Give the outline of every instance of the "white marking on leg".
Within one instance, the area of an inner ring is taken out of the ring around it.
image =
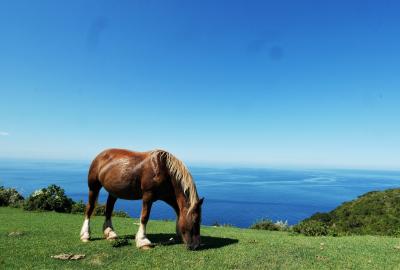
[[[85,218],[80,234],[80,237],[81,241],[85,242],[89,241],[90,237],[90,220],[89,218]]]
[[[146,238],[146,225],[142,223],[139,226],[138,232],[137,233],[135,237],[136,242],[136,246],[139,248],[146,246],[150,246],[151,244],[150,240]]]
[[[112,219],[106,219],[103,225],[103,230],[105,238],[108,240],[116,239],[118,237],[116,233],[114,231],[113,226],[111,220]]]

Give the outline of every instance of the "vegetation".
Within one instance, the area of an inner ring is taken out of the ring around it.
[[[81,200],[77,202],[74,202],[73,206],[72,204],[71,213],[74,214],[80,214],[85,212],[86,206],[82,200]]]
[[[18,191],[12,188],[5,188],[2,186],[0,186],[0,206],[5,206],[20,207],[22,204],[24,199],[22,195],[18,193]]]
[[[351,234],[366,235],[377,235],[400,236],[400,189],[391,189],[383,191],[376,191],[367,193],[352,201],[344,203],[329,213],[317,213],[292,228],[297,232],[312,236],[325,235],[347,235]]]
[[[266,230],[273,231],[287,231],[291,228],[288,225],[287,221],[283,222],[284,221],[278,221],[274,223],[272,220],[267,219],[263,219],[251,225],[250,229]]]
[[[204,245],[199,251],[187,251],[183,245],[168,241],[171,237],[175,237],[175,222],[150,221],[148,227],[148,236],[157,246],[150,250],[138,250],[134,243],[134,233],[138,228],[135,219],[114,217],[113,222],[116,230],[122,240],[113,247],[113,243],[103,239],[102,232],[103,217],[94,217],[91,225],[93,242],[83,243],[79,241],[79,231],[83,220],[83,216],[52,212],[29,212],[14,208],[0,207],[0,269],[158,269],[324,269],[396,269],[400,264],[400,242],[399,238],[376,236],[310,237],[285,232],[252,230],[229,227],[202,227],[202,241]],[[76,254],[85,254],[82,260],[58,260],[50,257],[61,253]]]
[[[55,212],[23,212],[22,209],[0,207],[0,220],[5,221],[0,223],[0,269],[52,269],[56,268],[75,269],[104,267],[112,269],[119,268],[145,267],[169,269],[194,268],[221,269],[229,268],[242,269],[273,269],[277,268],[294,269],[350,269],[396,268],[400,263],[400,242],[396,237],[400,236],[400,189],[394,189],[378,192],[369,192],[352,201],[343,204],[329,213],[317,213],[291,228],[286,222],[263,219],[250,226],[252,230],[235,228],[228,224],[216,224],[212,227],[202,227],[202,248],[196,252],[189,252],[174,238],[175,221],[151,221],[149,225],[149,237],[157,246],[149,251],[142,251],[135,248],[133,231],[138,229],[132,219],[120,218],[129,216],[124,212],[115,212],[114,225],[121,238],[111,243],[102,239],[101,231],[103,218],[94,217],[92,227],[92,241],[86,245],[79,241],[78,233],[82,222],[82,216],[61,214],[57,212],[83,214],[86,205],[81,201],[77,202],[66,196],[63,189],[54,185],[34,192],[26,200],[14,189],[0,188],[0,206],[22,207],[27,210],[47,210]],[[85,255],[83,260],[75,261],[59,261],[51,257],[60,253]],[[104,215],[105,205],[98,205],[94,214]],[[331,237],[336,235],[344,236],[339,238]],[[293,234],[292,231],[305,235]],[[358,234],[365,236],[354,236]]]
[[[24,204],[24,209],[32,211],[35,210],[43,210],[50,211],[63,212],[70,213],[72,208],[73,203],[74,203],[72,199],[66,196],[64,190],[58,186],[54,185],[51,185],[46,188],[43,188],[32,193],[26,200]]]
[[[44,188],[34,191],[25,201],[22,195],[12,188],[5,188],[0,185],[0,206],[22,207],[26,210],[31,211],[53,211],[65,213],[81,214],[85,212],[86,205],[81,200],[77,202],[74,201],[66,195],[64,189],[56,185],[50,185],[46,188]],[[97,204],[93,215],[104,216],[106,206],[103,204]],[[117,211],[113,211],[113,216],[124,217],[129,217],[128,212],[115,210]]]
[[[72,205],[71,213],[76,214],[81,214],[85,212],[86,206],[81,199],[80,201],[76,202]],[[105,214],[106,205],[102,204],[97,204],[95,209],[93,213],[93,215],[98,216],[104,216]],[[114,216],[123,217],[129,217],[129,215],[128,213],[124,211],[114,210],[112,215]]]
[[[303,235],[307,236],[324,236],[329,235],[329,230],[328,226],[324,223],[319,221],[314,220],[310,220],[306,222],[302,222],[292,227],[294,232],[305,234]]]
[[[97,204],[95,209],[94,211],[94,215],[99,216],[104,216],[105,214],[106,205],[102,204]],[[124,211],[115,210],[112,214],[113,216],[124,217],[129,217],[128,213],[127,213]]]

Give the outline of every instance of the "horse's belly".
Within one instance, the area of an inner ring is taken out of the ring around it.
[[[109,193],[118,198],[130,200],[134,200],[141,199],[142,197],[142,192],[140,186],[140,182],[137,178],[137,180],[133,179],[128,181],[115,179],[114,181],[104,181],[103,186]]]

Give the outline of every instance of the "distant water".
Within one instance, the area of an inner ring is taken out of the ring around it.
[[[294,224],[316,212],[330,211],[343,202],[351,200],[368,191],[400,187],[400,172],[386,171],[338,170],[293,170],[267,169],[190,167],[200,195],[205,197],[203,209],[203,224],[226,223],[241,227],[248,227],[255,221],[262,218],[269,218],[273,220],[287,220],[290,224]],[[87,172],[89,164],[81,162],[55,162],[33,161],[0,160],[0,185],[7,187],[14,187],[25,196],[29,195],[33,191],[51,184],[56,184],[64,188],[67,194],[75,200],[81,200],[87,201]],[[151,219],[174,219],[175,215],[172,209],[163,202],[156,202],[153,207],[151,214]],[[127,211],[131,215],[137,218],[140,214],[141,202],[135,201],[117,200],[116,209]],[[107,194],[102,190],[99,198],[100,202],[105,202]]]

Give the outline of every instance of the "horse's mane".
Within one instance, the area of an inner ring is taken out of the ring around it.
[[[185,196],[189,204],[188,214],[192,211],[199,199],[196,187],[191,174],[188,169],[183,162],[170,153],[166,151],[157,149],[150,152],[152,159],[160,160],[165,159],[165,164],[173,180],[177,182],[181,186]]]

